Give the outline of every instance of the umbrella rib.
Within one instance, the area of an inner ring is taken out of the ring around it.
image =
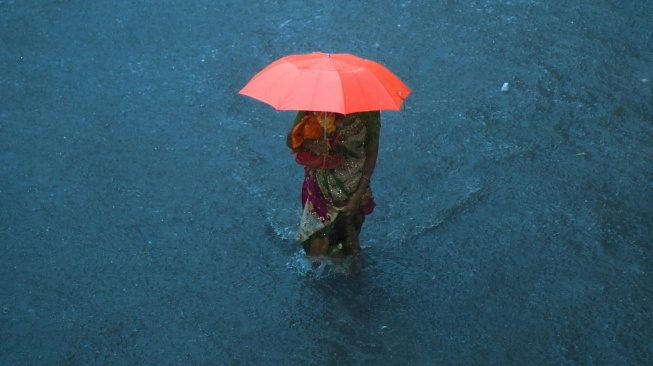
[[[339,113],[345,114],[347,113],[347,109],[345,93],[343,91],[343,80],[340,73],[336,72],[335,73],[338,79],[339,88],[338,89],[340,92],[339,104],[338,108],[340,110],[335,112],[341,112]]]

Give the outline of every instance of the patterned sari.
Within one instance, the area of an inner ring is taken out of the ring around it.
[[[329,134],[329,138],[337,140],[337,145],[332,148],[333,152],[344,154],[344,163],[332,169],[324,169],[320,167],[305,166],[305,177],[302,189],[302,199],[303,211],[300,224],[299,239],[303,243],[313,237],[333,236],[335,223],[337,222],[340,212],[359,185],[368,150],[378,147],[380,127],[380,111],[350,114],[346,115],[336,115],[335,122],[335,130]],[[368,187],[362,196],[358,219],[358,230],[365,217],[373,211],[375,204],[371,189]],[[297,125],[308,112],[299,112],[292,127]]]

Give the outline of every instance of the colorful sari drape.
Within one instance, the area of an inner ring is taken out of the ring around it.
[[[303,211],[300,224],[299,239],[303,242],[314,236],[323,236],[330,235],[333,228],[333,224],[337,219],[340,211],[345,205],[358,186],[363,173],[363,169],[368,150],[378,147],[380,127],[380,112],[366,112],[347,115],[335,115],[335,130],[331,131],[328,137],[332,138],[333,134],[337,134],[337,143],[332,152],[343,154],[345,158],[343,164],[331,169],[305,166],[305,177],[302,189],[302,201]],[[368,187],[363,195],[359,212],[362,217],[372,212],[375,206],[371,189]],[[293,128],[303,119],[307,112],[299,112],[295,121]]]

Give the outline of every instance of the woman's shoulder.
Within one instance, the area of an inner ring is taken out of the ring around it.
[[[370,111],[368,112],[360,112],[356,114],[357,118],[358,118],[363,121],[366,125],[371,126],[376,126],[380,125],[380,111]]]
[[[380,118],[380,111],[368,111],[364,112],[359,112],[355,114],[360,117],[362,119]]]
[[[366,122],[372,120],[376,120],[376,121],[380,120],[380,111],[367,111],[365,112],[357,112],[345,115],[343,117],[344,120],[354,120],[358,119]]]

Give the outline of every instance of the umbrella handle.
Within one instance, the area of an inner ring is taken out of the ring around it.
[[[327,122],[327,113],[325,110],[324,115],[324,123],[323,127],[324,141],[325,145],[327,145],[327,148],[330,149],[330,144],[327,137],[327,126],[326,128]],[[328,150],[326,152],[322,154],[323,156],[323,162],[321,170],[323,172],[325,169],[326,165],[326,161],[328,153]]]
[[[328,151],[330,150],[327,150],[322,154],[323,158],[323,162],[321,170],[323,173],[326,167],[326,162],[328,154],[329,155]],[[329,142],[326,138],[323,140],[328,149],[331,147]]]

